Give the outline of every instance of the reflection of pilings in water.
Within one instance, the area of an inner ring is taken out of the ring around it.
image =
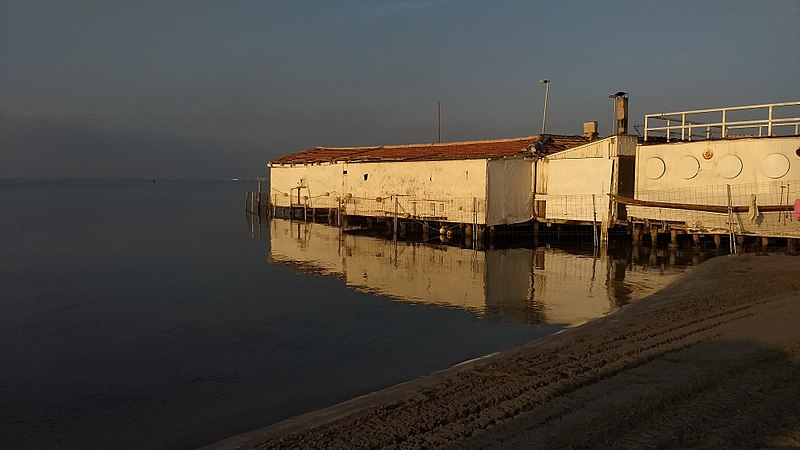
[[[515,321],[569,324],[578,323],[606,314],[635,297],[632,291],[652,282],[656,273],[644,271],[636,265],[626,270],[630,249],[607,249],[595,255],[592,249],[574,254],[558,249],[505,249],[478,251],[468,248],[432,245],[416,242],[382,240],[362,235],[342,233],[340,229],[311,223],[291,222],[275,219],[270,222],[270,261],[296,266],[311,273],[337,276],[353,288],[408,301],[456,306],[472,310],[485,317],[512,317]],[[680,252],[673,252],[672,259],[681,260]],[[620,251],[627,252],[621,260],[618,256]]]

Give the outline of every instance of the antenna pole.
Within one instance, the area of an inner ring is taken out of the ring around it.
[[[437,143],[441,143],[441,108],[440,101],[437,101]]]

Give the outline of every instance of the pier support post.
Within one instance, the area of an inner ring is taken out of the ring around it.
[[[631,230],[631,235],[633,244],[636,245],[640,244],[641,240],[642,230],[642,226],[638,224],[633,224]]]
[[[787,241],[787,253],[791,255],[795,255],[797,252],[797,243],[798,239],[794,238],[788,238]]]
[[[658,261],[658,252],[655,246],[652,246],[650,249],[649,257],[648,261],[650,266],[653,267],[657,265]]]
[[[714,243],[717,250],[719,250],[721,246],[721,235],[717,234],[714,234],[713,237]]]
[[[670,235],[670,242],[669,247],[673,249],[679,248],[678,247],[678,230],[674,229],[669,229]]]
[[[479,247],[483,244],[485,237],[485,225],[477,225],[477,231],[476,233],[477,243]]]
[[[765,253],[767,252],[769,242],[769,238],[767,237],[762,237],[761,240],[761,251]]]
[[[700,245],[701,235],[699,234],[692,234],[693,246],[693,247],[698,248]]]
[[[651,244],[653,247],[657,246],[658,242],[658,228],[654,226],[652,226],[649,231],[650,231]]]

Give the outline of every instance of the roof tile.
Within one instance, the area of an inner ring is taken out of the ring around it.
[[[587,143],[590,139],[580,136],[544,135],[506,139],[460,142],[348,148],[322,147],[311,148],[274,159],[269,163],[274,164],[299,164],[343,161],[347,162],[366,161],[409,161],[498,158],[530,154],[534,149],[534,144],[541,140],[544,144],[543,149],[538,145],[538,154],[550,154]]]

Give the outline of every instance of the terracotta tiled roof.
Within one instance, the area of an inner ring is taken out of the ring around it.
[[[480,159],[506,157],[521,155],[531,155],[533,151],[542,154],[548,154],[564,150],[587,143],[590,139],[580,136],[544,135],[544,139],[537,136],[495,140],[388,146],[343,148],[321,147],[312,148],[277,158],[269,163],[274,164],[296,164],[344,161],[349,162],[406,161],[429,160]],[[535,145],[540,139],[543,145]]]

